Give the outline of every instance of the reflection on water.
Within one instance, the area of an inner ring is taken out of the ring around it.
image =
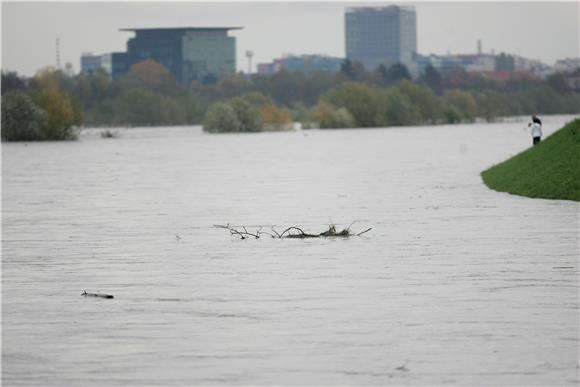
[[[532,145],[523,121],[501,124],[207,136],[197,128],[121,129],[119,139],[101,139],[98,130],[85,130],[77,143],[3,144],[2,273],[2,378],[4,385],[264,385],[507,384],[578,385],[578,203],[566,201],[533,200],[487,190],[478,172]],[[307,232],[323,232],[331,221],[342,227],[356,220],[352,230],[374,229],[360,237],[348,239],[238,240],[212,224],[300,226]],[[567,117],[545,117],[547,133],[561,126]],[[82,290],[114,294],[114,300],[80,297]]]

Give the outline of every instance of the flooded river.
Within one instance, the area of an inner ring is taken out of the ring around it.
[[[102,139],[99,130],[85,130],[77,142],[2,143],[2,385],[94,386],[136,385],[579,385],[579,203],[525,198],[489,190],[481,181],[480,171],[525,149],[533,142],[522,120],[508,123],[334,131],[208,135],[196,127],[118,130],[118,138]],[[213,224],[247,225],[250,232],[261,226],[300,226],[307,232],[323,232],[331,222],[344,227],[352,222],[355,233],[372,226],[372,231],[350,239],[275,240],[270,238],[239,240]],[[545,132],[552,133],[571,117],[543,117]],[[113,300],[81,297],[83,291],[114,294]]]

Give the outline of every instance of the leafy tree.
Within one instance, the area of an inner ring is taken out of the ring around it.
[[[220,94],[222,98],[231,98],[240,95],[244,93],[248,90],[250,85],[248,81],[244,75],[240,74],[234,74],[225,77],[218,81],[216,85],[216,89]]]
[[[91,82],[92,88],[97,98],[101,98],[105,97],[108,93],[111,87],[111,81],[109,76],[103,68],[99,68],[89,74],[89,78]]]
[[[301,102],[297,102],[292,106],[291,110],[292,116],[294,121],[301,123],[303,128],[307,127],[311,127],[311,124],[313,120],[313,113],[312,109]]]
[[[384,86],[388,85],[388,74],[387,76],[388,71],[385,65],[384,64],[380,64],[374,72],[373,70],[372,77],[372,82],[377,85],[380,86]]]
[[[534,107],[533,113],[538,114],[550,114],[565,113],[572,114],[577,113],[580,109],[580,104],[576,104],[573,107],[575,101],[579,101],[580,99],[578,94],[571,93],[565,94],[560,94],[551,87],[545,84],[531,88],[526,94],[527,97]]]
[[[555,91],[560,94],[565,94],[571,92],[571,89],[564,75],[560,73],[556,73],[551,75],[546,78],[546,83]]]
[[[374,127],[379,126],[378,120],[379,116],[381,100],[381,96],[378,90],[361,83],[353,82],[349,82],[328,92],[322,99],[339,108],[344,107],[355,119],[356,125],[360,127]]]
[[[416,107],[420,114],[420,119],[422,123],[428,123],[435,124],[443,119],[441,103],[431,89],[408,81],[403,81],[399,86],[399,90],[409,98],[412,104]]]
[[[365,70],[364,65],[360,62],[356,61],[352,61],[347,58],[341,65],[340,73],[349,79],[353,81],[362,81],[365,77]]]
[[[119,110],[116,119],[117,123],[139,126],[146,126],[165,125],[176,122],[171,120],[171,111],[163,108],[173,108],[173,106],[168,105],[163,97],[149,90],[141,89],[132,89],[122,94],[118,101]]]
[[[34,89],[55,90],[60,90],[60,82],[59,72],[52,67],[45,67],[36,73],[33,79]]]
[[[241,95],[242,100],[243,99],[255,107],[260,108],[266,105],[274,105],[274,101],[272,99],[257,91],[254,91]]]
[[[273,98],[275,102],[281,105],[289,106],[298,101],[306,98],[304,88],[307,83],[305,74],[298,72],[291,72],[283,70],[269,76],[257,76],[253,77],[253,82],[255,86],[255,90],[260,92],[265,95]]]
[[[26,84],[24,79],[20,78],[16,72],[6,72],[2,71],[1,76],[1,94],[3,95],[8,92],[15,91],[24,91],[26,88]]]
[[[380,64],[378,68],[374,72],[374,83],[378,85],[385,86],[394,85],[398,83],[403,80],[411,80],[411,76],[407,68],[404,64],[400,63],[396,63],[387,68],[384,64]]]
[[[90,126],[103,126],[133,124],[130,122],[121,122],[120,117],[119,98],[110,98],[96,103],[91,109],[86,112],[86,123]]]
[[[352,128],[356,127],[356,120],[348,110],[344,107],[338,108],[332,104],[324,101],[320,101],[315,110],[314,116],[320,128],[331,128],[335,129],[340,128]]]
[[[461,123],[464,119],[462,112],[455,106],[454,105],[446,104],[443,109],[443,116],[445,120],[445,122],[453,124],[457,123]]]
[[[458,90],[449,90],[444,92],[444,98],[447,104],[457,109],[460,113],[462,117],[469,121],[473,121],[477,117],[478,113],[478,109],[476,100],[469,92]]]
[[[184,107],[179,104],[179,100],[173,97],[164,96],[162,99],[162,104],[160,108],[163,112],[163,125],[183,125],[188,124],[186,117],[190,115],[184,111]]]
[[[207,103],[198,96],[190,92],[183,92],[172,98],[167,97],[168,100],[173,100],[179,107],[182,112],[183,118],[183,124],[198,124],[202,122],[207,107]]]
[[[36,141],[46,139],[45,130],[47,118],[46,113],[36,106],[32,101],[25,93],[18,91],[14,91],[6,93],[2,96],[1,107],[1,127],[2,125],[1,136],[3,141]]]
[[[98,102],[101,101],[109,96],[112,89],[111,82],[107,73],[102,68],[87,74],[81,73],[76,77],[75,82],[72,92],[76,98],[85,110],[88,110]]]
[[[244,132],[257,132],[262,130],[263,125],[262,118],[260,114],[259,110],[254,107],[244,99],[237,97],[229,101],[230,106],[234,109],[235,114],[240,124],[239,131]]]
[[[79,99],[84,109],[88,109],[93,106],[96,101],[96,97],[91,84],[89,78],[86,74],[80,73],[76,80],[75,95]]]
[[[254,132],[261,131],[263,127],[263,121],[259,110],[240,97],[237,97],[226,103],[217,103],[211,106],[207,111],[203,126],[205,131],[212,132]]]
[[[206,85],[198,81],[193,80],[188,90],[195,95],[199,96],[204,99],[210,101],[216,101],[221,99],[221,97],[215,86],[211,85]]]
[[[508,92],[526,91],[527,90],[542,83],[543,81],[533,77],[525,75],[519,76],[512,76],[503,82],[497,90]]]
[[[411,76],[407,68],[404,64],[400,63],[396,63],[390,66],[386,74],[386,78],[387,84],[395,84],[403,80],[411,80]]]
[[[205,85],[214,85],[218,82],[218,78],[215,74],[211,73],[208,73],[203,76],[201,80],[201,83]]]
[[[487,90],[482,92],[475,95],[476,100],[480,111],[479,116],[484,117],[487,121],[491,121],[495,120],[499,116],[503,116],[508,115],[509,109],[508,97],[507,97],[500,93],[492,90]]]
[[[421,117],[420,113],[409,97],[401,92],[398,88],[394,87],[388,89],[384,92],[383,103],[381,107],[381,122],[382,126],[392,126],[415,125],[421,123]]]
[[[203,123],[203,130],[211,133],[230,132],[239,132],[240,130],[241,124],[237,117],[234,108],[229,104],[219,102],[209,107]]]
[[[419,83],[427,86],[437,94],[441,94],[443,89],[442,86],[442,78],[439,72],[429,63],[419,78]]]

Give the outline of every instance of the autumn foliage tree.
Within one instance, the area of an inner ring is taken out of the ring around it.
[[[77,137],[73,127],[82,125],[83,121],[82,112],[67,93],[61,91],[55,70],[48,68],[40,71],[35,77],[35,80],[39,86],[38,90],[31,92],[32,101],[45,112],[47,116],[44,128],[44,139],[51,140],[69,140]]]
[[[2,98],[2,124],[3,128],[2,139],[9,141],[69,140],[76,138],[75,127],[82,125],[83,121],[82,111],[69,94],[61,89],[60,74],[52,68],[46,68],[37,73],[33,80],[34,88],[30,89],[26,94],[22,92],[8,93]]]
[[[129,87],[140,87],[154,90],[155,91],[166,93],[177,88],[177,83],[167,68],[152,59],[147,59],[147,60],[137,63],[131,66],[127,75],[125,81]]]
[[[289,130],[292,126],[292,116],[288,109],[284,108],[280,108],[273,104],[263,105],[260,109],[260,111],[265,129],[270,130]]]

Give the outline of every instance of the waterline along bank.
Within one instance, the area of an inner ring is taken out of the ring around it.
[[[569,123],[537,145],[505,161],[486,170],[481,174],[484,182],[488,187],[497,191],[535,198],[572,200],[580,201],[580,119],[578,118]]]

